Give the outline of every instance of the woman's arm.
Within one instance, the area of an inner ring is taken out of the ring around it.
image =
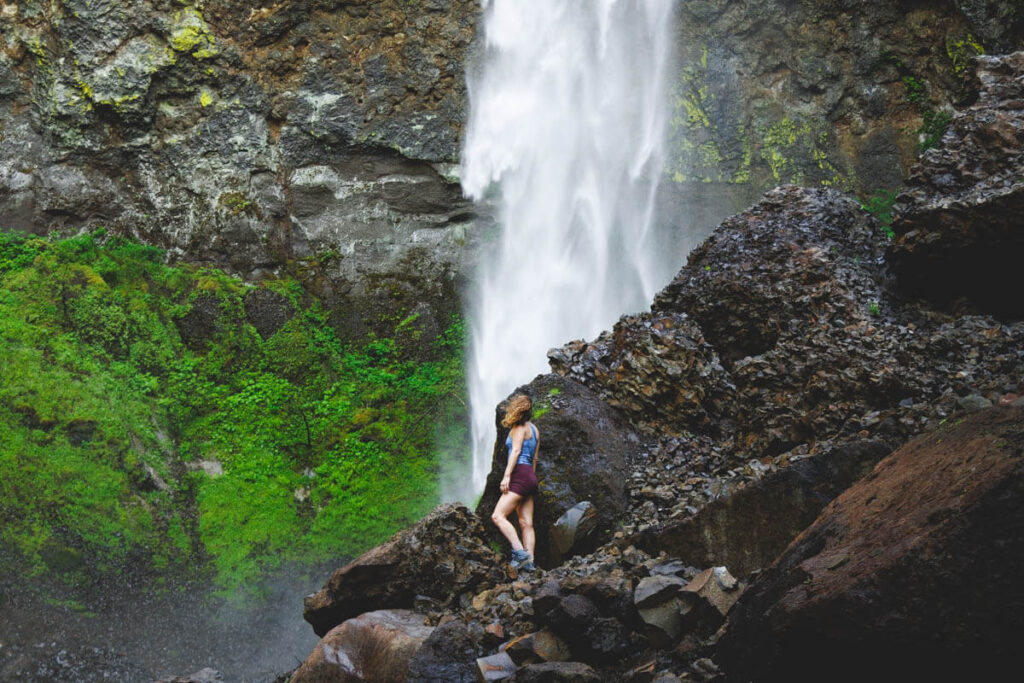
[[[524,438],[523,436],[522,425],[517,425],[512,428],[511,434],[512,436],[512,446],[509,452],[509,455],[503,479],[501,480],[500,489],[501,493],[506,493],[509,489],[509,484],[511,475],[521,451]]]

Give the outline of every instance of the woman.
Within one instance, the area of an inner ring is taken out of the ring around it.
[[[531,400],[525,394],[515,394],[509,402],[502,425],[510,429],[506,444],[508,451],[508,460],[500,486],[501,496],[490,518],[512,545],[512,566],[530,571],[534,569],[533,558],[535,547],[535,535],[533,526],[534,496],[538,488],[536,465],[539,452],[539,435],[537,429],[530,421],[532,410]],[[513,510],[517,510],[522,542],[508,517]]]

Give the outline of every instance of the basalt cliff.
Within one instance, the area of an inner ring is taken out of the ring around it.
[[[1024,554],[1024,321],[1005,272],[978,280],[952,273],[924,299],[919,285],[959,254],[998,253],[1017,263],[1024,255],[1018,219],[1024,198],[1019,172],[1024,138],[1024,52],[973,61],[974,104],[957,113],[939,145],[922,156],[896,206],[895,240],[856,202],[834,190],[782,186],[716,228],[644,314],[628,315],[593,341],[575,341],[549,353],[552,371],[521,388],[533,394],[544,444],[537,511],[539,571],[517,573],[493,548],[487,521],[505,456],[500,425],[491,477],[475,513],[459,505],[442,506],[417,525],[334,573],[322,591],[306,598],[306,618],[324,638],[290,681],[349,680],[468,681],[754,681],[928,677],[950,680],[997,672],[1012,664],[1024,598],[1018,579]]]

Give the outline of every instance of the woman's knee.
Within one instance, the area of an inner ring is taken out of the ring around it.
[[[533,528],[533,524],[532,517],[528,517],[530,518],[520,516],[518,519],[520,528],[525,531]]]
[[[498,526],[504,518],[496,508],[492,513],[491,518],[492,523]]]

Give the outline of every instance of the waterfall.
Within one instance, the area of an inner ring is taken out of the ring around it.
[[[669,110],[665,80],[670,61],[674,15],[673,0],[484,0],[484,61],[469,79],[470,117],[463,150],[462,181],[465,193],[476,201],[492,197],[497,204],[501,235],[484,245],[468,307],[470,345],[467,369],[472,418],[473,469],[470,495],[480,494],[490,468],[495,406],[519,385],[547,370],[546,351],[575,338],[591,338],[611,326],[620,314],[646,309],[656,290],[665,285],[679,263],[665,258],[653,220],[656,195],[664,167],[663,152]]]

